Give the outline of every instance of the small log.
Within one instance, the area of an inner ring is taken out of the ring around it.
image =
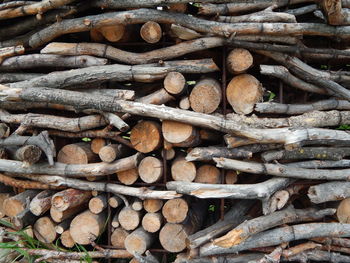
[[[105,139],[103,138],[94,138],[91,142],[91,149],[93,153],[98,154],[99,154],[100,149],[105,146],[107,145],[107,143]]]
[[[120,224],[122,228],[123,228],[126,230],[132,230],[136,229],[139,225],[141,221],[141,213],[140,211],[136,211],[129,207],[125,207],[119,212],[118,219]]]
[[[71,217],[75,215],[86,208],[86,205],[81,205],[76,207],[75,207],[62,211],[57,210],[57,209],[52,206],[51,205],[50,211],[50,215],[54,222],[59,223],[65,220],[66,219]]]
[[[190,109],[190,104],[189,97],[186,96],[182,98],[181,99],[179,103],[179,107],[182,109],[186,110]]]
[[[170,149],[164,149],[161,154],[163,158],[169,161],[170,160],[174,159],[174,158],[176,154],[175,150],[172,148]]]
[[[150,156],[146,156],[140,163],[138,167],[138,171],[139,175],[142,180],[143,181],[147,183],[154,183],[158,181],[162,177],[163,173],[163,165],[162,161],[157,158]]]
[[[104,40],[104,38],[101,32],[96,28],[92,28],[90,31],[90,37],[91,41],[96,42],[103,42]]]
[[[4,205],[4,201],[12,196],[10,193],[0,193],[0,218],[6,217],[5,216]]]
[[[186,80],[184,76],[181,73],[177,72],[169,72],[166,76],[164,80],[164,88],[168,93],[172,94],[177,95],[182,93],[186,87]]]
[[[61,235],[60,237],[62,245],[67,248],[73,248],[75,245],[76,244],[72,237],[70,233],[70,230],[65,230]]]
[[[248,159],[252,157],[253,153],[252,151],[236,148],[230,149],[226,147],[220,147],[210,146],[208,147],[197,147],[193,149],[187,154],[186,159],[188,161],[210,161],[215,157],[223,157],[232,159],[241,158]]]
[[[117,42],[122,39],[123,36],[125,32],[125,25],[119,24],[118,25],[110,26],[106,26],[98,28],[97,30],[102,34],[104,38],[111,42]]]
[[[145,231],[142,227],[139,227],[127,236],[124,244],[127,251],[132,254],[142,254],[148,249],[149,249],[152,244],[154,240],[154,236],[150,233]]]
[[[135,198],[131,203],[131,208],[136,211],[141,211],[143,208],[143,204],[142,200],[141,200],[137,198]]]
[[[91,191],[84,191],[76,189],[70,188],[65,190],[64,190],[53,195],[51,202],[52,206],[59,211],[63,212],[64,211],[68,209],[76,207],[88,202],[90,199],[92,195],[91,196]]]
[[[232,73],[235,74],[239,74],[244,72],[248,70],[253,64],[253,57],[249,51],[245,49],[241,48],[236,48],[231,51],[230,52],[227,57],[227,70]]]
[[[89,206],[89,209],[92,213],[97,214],[101,213],[107,206],[107,196],[103,194],[101,195],[99,195],[90,199],[88,206]]]
[[[41,217],[35,222],[34,227],[34,232],[35,236],[40,242],[47,243],[51,243],[56,239],[57,235],[55,228],[56,225],[55,224],[49,217]]]
[[[3,201],[3,208],[6,216],[13,217],[17,215],[22,212],[26,208],[29,203],[30,200],[36,196],[39,192],[40,191],[34,190],[26,190],[26,191],[11,197]]]
[[[99,156],[102,161],[105,162],[109,163],[112,162],[116,159],[118,159],[124,156],[129,152],[130,152],[128,148],[121,144],[110,144],[101,148],[99,152]]]
[[[191,182],[195,179],[196,175],[196,167],[194,163],[192,162],[187,161],[186,159],[182,157],[177,157],[173,162],[171,168],[171,173],[173,180],[178,181],[184,181]]]
[[[70,219],[66,219],[68,220],[65,220],[55,226],[55,229],[56,233],[60,235],[68,229],[69,229],[70,224],[71,220]]]
[[[238,180],[238,175],[236,171],[232,170],[228,170],[226,171],[225,172],[225,183],[228,184],[235,184]]]
[[[118,208],[111,221],[111,224],[113,228],[116,228],[120,227],[119,218],[118,220],[119,213],[121,209],[122,208]]]
[[[120,227],[118,227],[114,229],[111,236],[111,244],[115,247],[119,249],[125,249],[125,240],[130,233],[122,228]]]
[[[26,227],[30,225],[33,225],[37,218],[34,214],[31,213],[28,207],[15,216],[10,218],[10,222],[11,222],[16,230],[21,230]]]
[[[139,173],[137,168],[133,168],[128,170],[122,171],[116,173],[117,175],[118,180],[123,184],[127,185],[131,185],[136,182],[139,177]]]
[[[162,130],[164,139],[175,146],[182,147],[189,147],[194,146],[198,143],[200,139],[198,130],[193,126],[191,125],[173,121],[165,121],[165,119],[162,123]]]
[[[140,30],[140,35],[142,38],[144,40],[149,43],[158,43],[162,36],[162,30],[160,26],[157,22],[151,21],[149,21],[142,25],[142,26]]]
[[[212,165],[210,165],[206,164],[201,166],[197,169],[196,176],[194,182],[201,183],[215,184],[219,184],[221,181],[221,174],[219,169]]]
[[[49,190],[44,190],[36,195],[32,200],[30,203],[29,208],[32,213],[37,216],[40,216],[46,213],[51,207],[51,199],[54,193],[53,191]]]
[[[90,244],[100,236],[105,225],[106,219],[106,213],[93,214],[88,209],[75,217],[72,221],[70,227],[70,233],[73,240],[77,243],[82,245],[86,245]]]
[[[163,221],[163,217],[161,213],[146,213],[143,218],[142,221],[142,228],[148,232],[153,233],[157,232],[161,228]]]
[[[337,208],[337,213],[336,211],[337,218],[340,223],[349,223],[350,221],[349,213],[350,205],[350,200],[349,198],[345,198],[347,199],[342,200],[339,204]]]
[[[38,146],[32,145],[26,145],[19,148],[13,152],[13,156],[15,160],[21,161],[25,162],[29,164],[33,164],[39,161],[42,153],[42,151]],[[9,149],[8,148],[10,155],[12,155],[12,151]]]
[[[148,153],[153,151],[161,147],[162,141],[161,127],[158,123],[151,121],[142,121],[132,128],[130,136],[130,141],[131,143],[137,151],[144,153]]]
[[[185,40],[192,40],[198,38],[200,38],[202,35],[199,33],[195,31],[185,27],[175,24],[171,24],[170,31],[171,29],[171,34],[180,39]]]
[[[112,208],[116,208],[122,205],[123,203],[123,201],[119,196],[115,195],[113,196],[112,196],[108,199],[108,203]]]
[[[0,68],[1,66],[1,65],[6,58],[14,56],[18,54],[23,54],[25,50],[23,46],[19,45],[18,46],[8,47],[0,48]],[[1,10],[0,12],[1,14]]]
[[[162,209],[162,213],[167,222],[172,223],[180,223],[184,221],[187,217],[189,210],[189,206],[186,200],[181,198],[177,198],[177,199],[168,200],[164,205]]]
[[[218,107],[221,101],[222,96],[221,91],[221,87],[219,82],[213,79],[203,79],[198,81],[195,86],[192,90],[189,97],[191,107],[194,111],[204,113],[211,113],[215,111]]]
[[[227,86],[226,92],[226,96],[228,101],[233,108],[236,113],[243,114],[248,114],[252,112],[257,102],[261,101],[263,92],[262,84],[253,76],[249,74],[244,74],[237,76],[232,79]]]
[[[149,213],[155,213],[161,210],[163,205],[163,201],[160,199],[147,199],[143,201],[143,206],[146,212],[147,211]]]
[[[86,164],[92,162],[93,162],[97,159],[95,154],[92,152],[89,144],[82,142],[81,143],[69,144],[64,146],[58,153],[57,157],[57,161],[61,163],[72,164]]]

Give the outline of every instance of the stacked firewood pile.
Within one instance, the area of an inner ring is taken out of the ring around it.
[[[0,1],[0,199],[0,262],[91,262],[91,258],[100,262],[122,259],[132,262],[307,262],[311,261],[350,262],[350,159],[350,133],[350,75],[349,70],[350,0],[267,0],[231,1],[141,0],[103,0],[83,1],[75,0],[9,1]],[[39,242],[37,248],[28,243],[28,237]]]

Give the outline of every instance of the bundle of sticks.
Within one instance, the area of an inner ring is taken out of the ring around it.
[[[85,257],[102,262],[120,259],[136,262],[280,262],[350,262],[350,159],[350,101],[349,45],[350,31],[350,0],[252,0],[248,1],[126,0],[80,0],[4,1],[0,2],[0,218],[0,262],[92,262]],[[29,240],[36,240],[40,246],[33,248],[22,234],[24,230]]]

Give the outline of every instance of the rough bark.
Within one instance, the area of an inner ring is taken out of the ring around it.
[[[0,76],[0,83],[8,83],[17,82],[25,80],[27,80],[38,77],[43,76],[43,74],[41,73],[1,73]]]
[[[16,230],[21,230],[26,227],[30,225],[33,225],[35,221],[37,218],[36,216],[32,214],[28,207],[26,208],[18,214],[10,218],[10,224],[11,222]]]
[[[8,47],[0,48],[0,69],[5,59],[7,58],[21,54],[23,54],[25,50],[23,46],[19,45],[19,46]],[[1,9],[0,12],[1,14]]]
[[[13,217],[17,215],[26,209],[27,205],[29,205],[30,200],[36,196],[39,192],[40,191],[34,190],[28,190],[4,200],[3,207],[6,216]]]
[[[54,193],[53,191],[49,190],[44,190],[35,196],[30,203],[29,208],[32,213],[37,216],[40,216],[46,213],[51,207],[51,199]]]
[[[0,174],[0,182],[8,186],[25,189],[62,189],[62,187],[57,187],[49,185],[44,183],[28,180],[21,180],[13,178],[13,177],[2,174]]]
[[[208,146],[210,147],[197,147],[193,149],[187,154],[186,159],[188,161],[209,161],[216,157],[233,158],[239,158],[248,159],[252,157],[253,152],[246,150],[238,148],[228,149],[230,148],[224,147]]]
[[[42,151],[38,146],[32,145],[25,145],[13,151],[12,150],[11,148],[7,148],[7,150],[10,156],[11,157],[16,160],[24,162],[30,165],[35,163],[39,161],[41,157],[42,153]]]
[[[311,261],[309,260],[316,261],[337,263],[346,262],[350,262],[350,257],[348,256],[343,255],[339,253],[324,251],[316,249],[312,250],[306,251],[292,257],[288,258],[282,258],[282,262],[299,262],[303,263]]]
[[[88,202],[90,200],[91,196],[91,191],[86,191],[78,190],[73,188],[69,188],[69,189],[64,190],[57,193],[52,196],[52,200],[51,203],[53,207],[57,210],[62,212],[68,209],[70,209],[81,205]]]

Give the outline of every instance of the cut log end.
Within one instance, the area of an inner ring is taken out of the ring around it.
[[[169,72],[165,78],[164,81],[164,87],[165,89],[168,93],[176,95],[182,93],[186,86],[186,80],[184,76],[181,73],[177,72]]]
[[[143,40],[144,40],[149,43],[158,43],[162,36],[162,30],[160,26],[157,22],[149,21],[148,21],[141,27],[140,34]]]
[[[132,254],[139,253],[137,254],[142,254],[149,248],[152,243],[154,239],[153,235],[152,234],[147,232],[141,227],[140,227],[127,236],[125,240],[125,247],[128,252]]]
[[[171,167],[171,172],[172,178],[176,181],[183,181],[192,182],[196,177],[196,167],[194,163],[186,161],[185,158],[178,158],[176,159],[175,159]]]
[[[74,144],[70,144],[66,145],[58,152],[57,159],[58,162],[69,164],[86,164],[95,160],[96,160],[96,156],[91,150],[89,144],[83,143],[78,143]]]
[[[147,232],[154,233],[160,230],[162,224],[163,218],[162,214],[160,213],[146,213],[142,220],[142,226]]]
[[[175,253],[180,252],[186,248],[186,240],[188,236],[188,235],[185,230],[183,225],[179,224],[168,223],[164,225],[159,234],[159,239],[162,246],[167,251]]]
[[[121,226],[122,227],[126,230],[132,230],[136,229],[139,225],[141,220],[141,213],[138,211],[136,211],[129,207],[124,207],[120,212],[118,216],[118,219]]]
[[[162,137],[160,125],[158,123],[151,121],[142,121],[132,128],[130,136],[130,141],[134,148],[138,151],[144,153],[148,153],[160,148],[162,144]]]
[[[172,223],[180,223],[184,221],[186,219],[189,208],[188,204],[185,200],[181,198],[177,198],[177,199],[168,200],[164,205],[162,209],[162,213],[167,222]]]
[[[62,233],[60,238],[61,240],[62,245],[67,248],[73,248],[75,245],[76,244],[71,235],[69,230],[67,230]]]
[[[146,211],[150,213],[154,213],[160,211],[163,205],[163,200],[159,199],[147,199],[143,201],[143,206]]]
[[[44,243],[51,243],[55,240],[57,235],[55,227],[56,226],[54,222],[48,217],[41,217],[35,222],[34,227],[34,234],[36,238],[40,241]]]
[[[220,170],[214,166],[212,165],[203,165],[197,169],[196,178],[195,177],[195,182],[199,183],[218,184],[220,183]]]
[[[106,140],[102,138],[96,138],[91,141],[91,149],[93,153],[98,154],[102,147],[106,146],[107,144]]]
[[[337,209],[337,210],[336,214],[339,222],[342,223],[350,223],[350,198],[345,198],[347,199],[342,200],[339,205]]]
[[[245,72],[248,69],[253,65],[253,57],[249,51],[245,49],[241,48],[236,48],[231,51],[227,57],[227,67],[228,71],[234,74],[237,74]]]
[[[98,28],[98,31],[102,34],[104,38],[111,42],[117,42],[122,39],[123,36],[125,32],[125,25],[119,24],[118,25],[108,26]]]
[[[119,181],[123,184],[128,185],[130,185],[136,182],[139,177],[139,173],[137,168],[133,168],[128,170],[117,172],[117,177]]]
[[[125,249],[125,245],[124,245],[126,237],[129,235],[129,232],[124,229],[120,227],[117,227],[113,232],[111,236],[111,244],[117,248],[121,249]]]
[[[163,165],[162,161],[157,158],[150,156],[148,156],[143,159],[140,163],[138,168],[138,172],[142,181],[146,182],[147,183],[152,183],[156,182],[162,177],[163,173]]]

